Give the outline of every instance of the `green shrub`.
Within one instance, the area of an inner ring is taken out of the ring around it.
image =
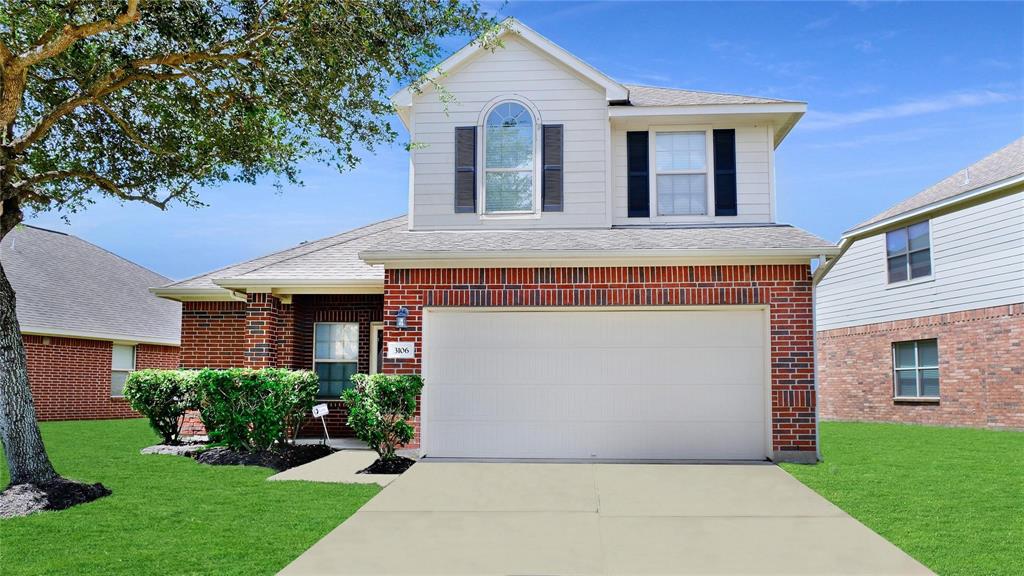
[[[314,372],[269,368],[256,370],[235,368],[224,370],[205,369],[198,372],[196,379],[201,395],[200,414],[212,442],[240,451],[255,451],[269,449],[277,442],[284,441],[289,430],[295,430],[314,402],[318,391],[318,378]]]
[[[407,421],[415,415],[417,398],[422,390],[423,382],[419,375],[357,374],[352,377],[355,387],[344,391],[341,397],[349,410],[348,424],[355,432],[356,436],[376,451],[382,461],[394,460],[397,447],[413,440],[415,431]]]
[[[186,411],[198,409],[199,402],[194,371],[145,369],[131,372],[128,376],[124,388],[124,395],[133,409],[148,418],[150,425],[161,437],[164,444],[174,444],[178,442],[182,423],[182,417]]]

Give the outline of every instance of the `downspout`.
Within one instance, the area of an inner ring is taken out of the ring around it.
[[[819,402],[820,398],[819,389],[819,369],[817,335],[817,307],[816,303],[817,285],[821,278],[817,273],[822,268],[825,266],[826,256],[823,254],[818,257],[819,261],[818,269],[812,277],[812,338],[814,369],[813,367],[815,399],[815,436],[816,462],[821,462],[820,431],[820,423]]]

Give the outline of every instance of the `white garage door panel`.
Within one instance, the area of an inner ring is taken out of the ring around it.
[[[766,453],[766,356],[764,314],[762,310],[620,310],[612,311],[482,311],[428,310],[425,322],[424,448],[427,455],[438,457],[668,459],[760,459]]]

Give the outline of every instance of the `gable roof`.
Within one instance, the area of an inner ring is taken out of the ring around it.
[[[0,243],[0,261],[17,295],[17,317],[23,332],[29,333],[176,345],[180,343],[180,304],[152,296],[148,288],[167,283],[167,278],[74,236],[31,226],[23,225],[10,232]]]
[[[511,34],[515,34],[550,57],[564,64],[578,74],[605,89],[607,101],[625,101],[628,97],[628,90],[624,86],[514,18],[509,17],[497,25],[496,39]],[[479,53],[488,49],[481,40],[477,38],[447,58],[429,72],[425,78],[436,79],[446,75]],[[414,88],[411,84],[403,88],[391,97],[392,103],[399,108],[411,107]]]
[[[804,102],[722,93],[709,92],[631,84],[624,84],[629,91],[629,105],[640,107],[665,106],[690,106],[740,104],[778,104],[782,103],[805,104]]]
[[[238,285],[254,285],[271,280],[279,284],[287,278],[297,284],[304,282],[314,284],[382,282],[384,276],[383,267],[368,265],[357,257],[358,251],[378,242],[381,236],[406,228],[406,216],[401,216],[371,224],[318,240],[303,243],[297,246],[244,262],[155,288],[152,293],[162,297],[175,298],[201,298],[205,296],[216,299],[223,299],[230,295],[229,288]]]
[[[849,235],[876,224],[929,208],[962,196],[969,196],[972,192],[981,191],[999,184],[1011,185],[1015,179],[1020,181],[1024,175],[1024,136],[1006,146],[962,170],[848,230],[845,234]]]

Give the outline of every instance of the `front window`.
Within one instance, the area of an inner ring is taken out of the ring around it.
[[[343,389],[352,387],[351,378],[358,370],[359,323],[316,323],[314,331],[314,370],[319,378],[319,398],[336,398],[340,396]]]
[[[886,237],[888,283],[899,282],[931,275],[931,267],[929,221],[924,221],[907,227],[887,232]]]
[[[707,137],[705,131],[687,131],[685,132],[656,132],[655,137],[655,171],[658,214],[664,216],[687,215],[707,215]]]
[[[112,349],[111,393],[111,397],[123,397],[124,385],[129,373],[135,369],[135,346],[118,344],[113,344]]]
[[[939,377],[937,339],[893,343],[895,397],[900,398],[939,398]]]
[[[486,211],[491,213],[512,212],[530,212],[534,210],[535,126],[533,116],[522,104],[515,102],[506,102],[498,105],[488,114],[485,124],[485,163],[484,183]]]

